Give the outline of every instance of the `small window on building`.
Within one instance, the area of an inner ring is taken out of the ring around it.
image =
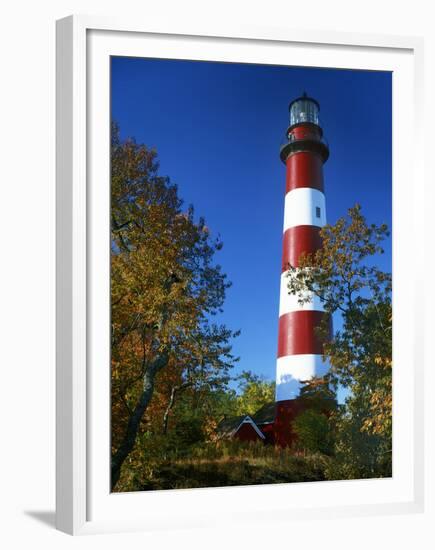
[[[321,217],[321,211],[320,207],[316,207],[316,217],[319,218]]]

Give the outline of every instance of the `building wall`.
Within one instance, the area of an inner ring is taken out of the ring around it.
[[[292,431],[292,423],[298,414],[304,411],[307,405],[300,399],[293,399],[291,400],[284,400],[276,403],[276,416],[274,424],[274,443],[282,447],[292,446],[295,442],[297,438],[296,434]]]
[[[240,441],[249,442],[263,441],[255,430],[252,425],[248,423],[244,423],[239,429],[234,436],[236,438],[240,440]]]
[[[273,444],[275,443],[274,430],[274,423],[267,423],[269,424],[259,425],[259,427],[265,437],[265,440],[263,440],[265,444]]]

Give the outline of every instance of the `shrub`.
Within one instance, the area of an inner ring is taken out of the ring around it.
[[[332,428],[328,417],[324,414],[311,409],[308,409],[297,416],[293,424],[293,428],[298,438],[298,447],[311,453],[321,453],[329,455],[333,453],[333,437]]]

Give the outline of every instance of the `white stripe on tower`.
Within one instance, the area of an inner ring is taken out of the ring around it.
[[[307,291],[303,293],[303,297],[310,300],[300,305],[298,296],[294,294],[290,294],[288,288],[289,280],[287,272],[283,272],[281,275],[279,308],[279,316],[295,311],[309,310],[324,311],[324,308],[320,298],[315,295],[311,292]]]
[[[291,227],[302,226],[312,226],[323,227],[326,223],[326,218],[325,197],[323,192],[313,188],[305,187],[300,187],[287,192],[285,198],[284,221],[284,232]]]
[[[322,376],[327,373],[329,367],[327,362],[323,361],[322,355],[316,354],[297,354],[277,358],[276,374],[277,378],[276,395],[276,401],[282,401],[292,399],[298,396],[300,388],[300,380],[308,380],[315,376]]]

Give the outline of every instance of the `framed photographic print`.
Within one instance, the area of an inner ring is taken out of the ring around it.
[[[420,152],[421,128],[422,45],[419,39],[266,29],[158,28],[136,22],[73,16],[57,22],[57,279],[57,526],[71,534],[216,524],[223,521],[247,521],[420,511],[423,503],[423,444],[421,274],[413,268],[422,259],[423,193]]]

